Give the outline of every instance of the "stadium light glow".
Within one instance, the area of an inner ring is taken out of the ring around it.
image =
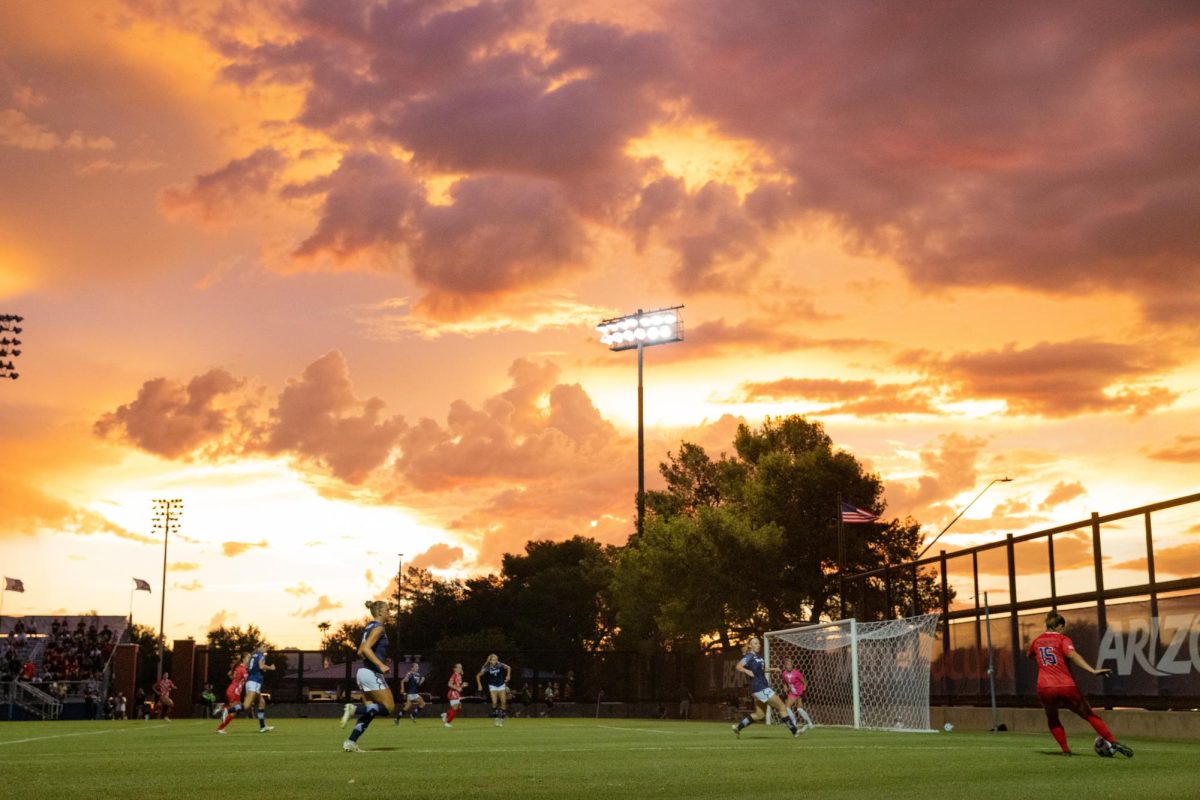
[[[635,313],[606,319],[596,325],[599,341],[614,352],[636,349],[638,353],[638,478],[636,531],[639,538],[643,531],[645,511],[644,429],[643,414],[643,360],[642,351],[647,347],[683,341],[684,331],[680,305],[648,311],[638,309]]]

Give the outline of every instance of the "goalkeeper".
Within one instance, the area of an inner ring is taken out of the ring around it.
[[[747,643],[744,657],[737,664],[736,669],[750,678],[752,691],[756,707],[754,713],[744,716],[740,722],[732,726],[733,732],[739,736],[741,731],[755,722],[761,722],[765,717],[765,710],[768,705],[783,719],[794,737],[800,734],[795,718],[791,709],[787,708],[776,692],[770,686],[766,676],[766,672],[775,672],[779,670],[766,668],[764,659],[759,655],[761,643],[757,637],[752,637]]]
[[[786,697],[785,704],[788,709],[793,711],[804,719],[804,726],[800,732],[804,732],[813,727],[813,721],[805,709],[801,705],[801,697],[806,687],[805,677],[799,669],[794,667],[793,659],[785,659],[784,668],[780,676],[786,688]]]

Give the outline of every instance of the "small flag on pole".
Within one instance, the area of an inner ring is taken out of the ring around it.
[[[137,578],[133,578],[135,585],[135,591],[142,591],[151,592],[151,587],[148,581]]]
[[[879,517],[871,512],[863,510],[842,501],[840,505],[842,523],[866,523],[878,521]]]
[[[5,577],[5,591],[12,591],[22,593],[24,593],[25,589],[22,581],[14,578]]]

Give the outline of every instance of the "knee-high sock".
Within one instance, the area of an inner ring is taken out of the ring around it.
[[[1046,713],[1048,726],[1052,735],[1064,753],[1069,751],[1065,729],[1063,728],[1057,709],[1048,709]]]
[[[219,726],[218,730],[222,730],[230,724],[236,716],[237,712],[242,710],[242,706],[240,703],[227,707],[227,714],[225,718]]]
[[[801,707],[797,707],[795,711],[805,722],[806,725],[811,727],[814,724],[809,714]]]
[[[458,707],[452,706],[448,711],[446,716],[446,720],[449,724],[455,719],[459,711]]]
[[[738,724],[738,729],[740,730],[750,726],[753,722],[750,716],[746,715]]]
[[[259,722],[260,729],[265,728],[265,709],[259,709],[256,713],[257,718]]]
[[[1116,740],[1110,730],[1100,717],[1093,713],[1085,717],[1086,720],[1100,736],[1110,743]]]
[[[375,703],[369,703],[364,707],[363,711],[349,737],[349,741],[357,741],[369,726],[375,717],[382,711],[382,707]]]

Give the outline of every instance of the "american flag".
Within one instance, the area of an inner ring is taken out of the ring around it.
[[[23,581],[18,579],[5,577],[5,591],[10,591],[22,593],[25,591]]]
[[[868,511],[863,510],[842,501],[840,505],[842,523],[866,523],[878,521],[878,516]]]
[[[151,587],[148,581],[134,577],[133,579],[135,586],[135,591],[142,591],[151,592]]]

